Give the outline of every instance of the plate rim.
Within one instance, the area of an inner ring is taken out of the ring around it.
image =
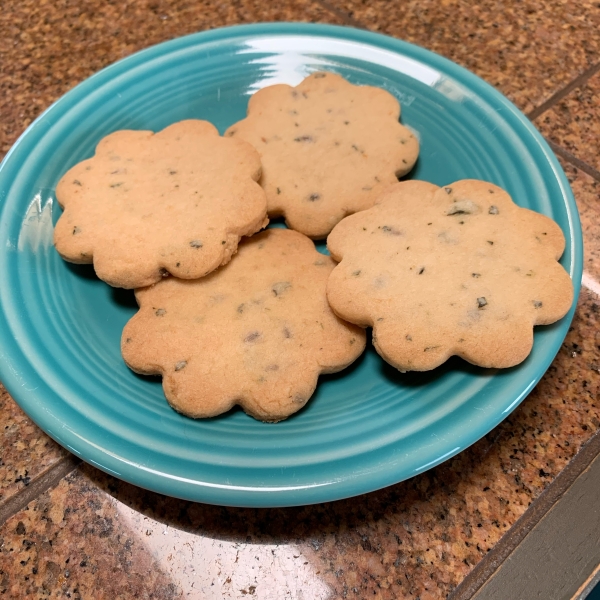
[[[476,94],[481,98],[483,89],[486,101],[491,99],[505,106],[525,131],[518,132],[520,139],[526,131],[539,146],[553,172],[563,194],[562,198],[568,214],[569,233],[566,237],[571,249],[571,261],[568,270],[574,284],[574,299],[570,311],[560,322],[566,334],[575,313],[583,268],[583,239],[576,202],[564,171],[550,147],[533,124],[510,100],[488,83],[467,69],[440,55],[409,42],[378,33],[338,25],[303,23],[257,23],[230,26],[190,34],[148,47],[107,66],[78,84],[53,103],[33,121],[17,140],[0,164],[0,186],[13,162],[18,161],[19,152],[25,152],[28,141],[34,142],[36,128],[55,112],[95,87],[97,82],[113,79],[121,70],[128,70],[155,57],[169,53],[179,47],[186,48],[213,42],[230,42],[240,37],[279,36],[299,35],[306,37],[334,38],[363,43],[379,48],[384,48],[440,69],[473,90],[472,82],[477,85]],[[321,489],[326,493],[303,493],[307,488],[295,492],[300,498],[291,497],[289,492],[278,494],[266,488],[254,488],[247,497],[225,491],[225,497],[207,498],[202,494],[176,493],[168,486],[173,481],[163,473],[153,476],[139,476],[139,465],[129,462],[130,472],[124,468],[123,461],[114,457],[107,448],[93,448],[88,440],[79,440],[85,448],[74,447],[53,435],[48,413],[36,411],[33,402],[19,398],[22,387],[21,375],[17,366],[12,364],[8,348],[14,345],[20,354],[24,354],[16,342],[8,335],[4,315],[0,313],[0,335],[2,342],[0,349],[0,379],[11,396],[21,408],[46,434],[84,460],[106,472],[138,486],[171,496],[208,503],[233,506],[271,507],[302,505],[341,499],[366,493],[397,483],[434,467],[468,448],[501,422],[521,403],[543,376],[560,349],[562,340],[552,357],[547,356],[542,368],[538,368],[536,376],[508,410],[469,436],[470,440],[405,477],[389,477],[387,481],[376,485],[364,485],[352,493],[340,493],[342,486],[337,482],[325,483]],[[0,187],[0,225],[4,222],[3,213],[6,191]],[[352,488],[366,477],[358,476],[344,480],[353,483]],[[103,462],[93,460],[101,455]],[[121,467],[118,471],[110,467]]]

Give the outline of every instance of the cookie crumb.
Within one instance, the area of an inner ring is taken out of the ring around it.
[[[488,303],[485,297],[478,297],[477,300],[478,308],[482,308],[486,306]]]

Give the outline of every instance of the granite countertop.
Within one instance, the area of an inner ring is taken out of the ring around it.
[[[367,28],[413,42],[448,57],[486,79],[524,111],[551,144],[571,183],[581,215],[585,247],[583,284],[575,318],[559,354],[532,394],[500,425],[466,451],[422,475],[383,490],[345,501],[287,509],[240,509],[209,506],[176,500],[136,488],[82,463],[54,443],[27,418],[0,385],[0,594],[4,598],[287,598],[357,598],[414,599],[467,598],[507,553],[520,534],[534,523],[566,484],[565,473],[583,469],[600,448],[600,157],[600,3],[582,1],[517,2],[409,0],[401,4],[379,0],[287,0],[274,6],[253,0],[181,2],[173,0],[76,1],[4,0],[0,17],[0,158],[37,115],[73,86],[102,67],[147,46],[185,34],[227,25],[264,21],[313,21]]]

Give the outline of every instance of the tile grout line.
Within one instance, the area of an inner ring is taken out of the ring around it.
[[[316,0],[317,3],[321,5],[324,9],[328,11],[343,21],[347,25],[361,29],[368,29],[368,27],[360,22],[356,20],[349,14],[343,10],[339,9],[333,4],[326,0]]]
[[[553,151],[553,152],[572,164],[572,165],[576,167],[598,181],[600,181],[600,171],[589,165],[566,150],[554,142],[546,138],[546,141]]]
[[[526,115],[532,121],[538,117],[569,94],[573,90],[581,86],[600,70],[600,63],[597,63],[582,73],[563,88],[559,90],[539,106],[535,108]]]
[[[600,430],[589,440],[557,476],[554,480],[526,510],[507,532],[505,532],[498,542],[480,561],[447,598],[451,600],[469,600],[496,572],[530,532],[555,505],[574,482],[589,466],[600,453]]]
[[[27,486],[23,488],[3,503],[0,506],[0,527],[4,525],[8,520],[45,492],[54,487],[66,476],[81,464],[82,460],[70,454],[64,457],[42,474],[35,479]]]

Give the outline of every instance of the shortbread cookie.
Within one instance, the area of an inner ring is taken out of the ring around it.
[[[247,140],[258,150],[263,166],[261,183],[267,194],[269,215],[284,216],[288,226],[316,239],[325,237],[337,223],[345,216],[371,207],[379,193],[409,171],[417,160],[419,145],[411,131],[399,123],[400,105],[392,95],[380,88],[352,85],[339,75],[321,72],[311,75],[297,86],[277,85],[264,88],[253,95],[249,101],[247,118],[230,127],[224,135]]]
[[[559,226],[548,217],[517,206],[502,188],[482,181],[463,180],[442,188],[420,181],[398,183],[385,192],[373,208],[345,219],[329,234],[328,245],[332,257],[340,262],[329,278],[327,293],[330,304],[339,317],[364,327],[372,325],[374,346],[382,357],[401,371],[434,369],[454,354],[476,365],[499,368],[514,366],[527,358],[533,343],[533,326],[553,323],[568,313],[573,299],[573,287],[568,274],[557,261],[563,253],[565,241]]]
[[[240,237],[252,234],[267,225],[265,193],[258,184],[261,168],[259,156],[251,146],[242,140],[233,140],[220,137],[215,127],[206,121],[189,120],[174,124],[156,134],[150,131],[118,131],[102,139],[97,147],[95,156],[76,165],[63,176],[56,189],[57,199],[65,211],[57,222],[54,238],[56,248],[64,259],[77,263],[93,263],[98,276],[113,286],[127,288],[146,286],[156,282],[169,273],[184,279],[200,278],[228,261],[236,251]]]
[[[243,242],[236,257],[227,265],[200,280],[186,281],[170,278],[135,292],[141,310],[127,323],[122,336],[122,352],[125,362],[139,374],[162,374],[164,392],[169,403],[178,411],[194,418],[217,416],[237,404],[256,419],[275,422],[284,419],[304,406],[315,390],[319,374],[337,372],[352,363],[365,348],[364,330],[340,320],[331,310],[325,296],[326,281],[335,264],[330,257],[318,253],[309,239],[297,232],[271,228]]]

